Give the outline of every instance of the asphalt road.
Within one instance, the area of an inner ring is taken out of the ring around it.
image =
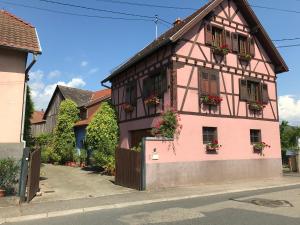
[[[16,225],[18,224],[27,225],[92,225],[141,225],[145,224],[164,225],[300,225],[300,186],[290,188],[282,188],[229,194],[175,201],[156,203],[119,209],[113,209],[81,214],[38,220],[15,223],[8,223]]]

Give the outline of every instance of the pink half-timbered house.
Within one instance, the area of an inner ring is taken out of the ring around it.
[[[130,148],[138,145],[142,138],[151,136],[150,131],[155,125],[163,110],[169,107],[175,108],[181,116],[182,131],[178,140],[174,140],[175,151],[168,149],[168,143],[154,138],[145,138],[143,144],[143,154],[145,166],[143,183],[146,188],[151,188],[193,184],[210,181],[250,178],[275,177],[281,175],[281,152],[279,130],[278,101],[277,94],[277,74],[289,71],[287,66],[246,0],[212,0],[192,15],[183,20],[176,20],[173,27],[112,73],[103,83],[110,81],[112,85],[112,100],[117,110],[120,128],[120,148]],[[217,141],[222,146],[219,150],[213,151],[207,147],[212,143]],[[262,151],[258,151],[254,147],[263,142],[271,146],[266,148]],[[145,103],[149,96],[156,103],[152,104]]]

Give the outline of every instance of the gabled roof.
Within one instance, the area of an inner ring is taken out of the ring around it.
[[[125,63],[120,66],[101,82],[104,83],[111,80],[111,78],[117,75],[129,67],[141,60],[155,51],[161,47],[167,44],[174,43],[188,31],[196,24],[202,20],[220,4],[225,0],[211,0],[206,4],[198,10],[189,16],[180,23],[174,26],[161,35],[161,36],[131,58]],[[275,66],[276,73],[286,72],[288,71],[288,67],[273,43],[257,17],[254,12],[251,8],[246,0],[232,0],[234,1],[248,23],[250,28],[258,30],[255,34],[263,46],[266,48],[267,52]]]
[[[73,88],[65,86],[58,85],[58,88],[65,99],[70,99],[76,103],[78,107],[80,107],[86,104],[91,98],[93,94],[93,92],[76,88]]]
[[[60,93],[65,101],[65,99],[70,99],[76,103],[78,107],[84,106],[91,98],[93,93],[92,91],[83,90],[81,89],[68,87],[60,85],[57,85],[57,86],[53,94],[46,110],[44,114],[44,120],[51,106],[55,96]]]
[[[101,101],[107,100],[111,98],[111,89],[106,89],[102,90],[94,92],[89,102],[84,105],[87,107],[88,107],[98,103],[99,102],[103,102]]]
[[[34,111],[30,120],[30,121],[31,124],[35,124],[39,123],[44,122],[43,118],[44,114],[44,112],[42,111]]]
[[[37,33],[35,27],[21,19],[6,11],[0,9],[0,46],[10,48],[12,48],[23,51],[30,52],[37,54],[41,53],[40,43],[39,42]]]
[[[89,102],[84,105],[84,106],[88,111],[91,106],[99,105],[99,107],[101,103],[110,99],[111,97],[111,89],[106,89],[102,90],[94,92]],[[88,113],[88,118],[83,120],[78,121],[75,125],[76,126],[87,126],[91,121],[94,115],[95,114],[92,114]]]

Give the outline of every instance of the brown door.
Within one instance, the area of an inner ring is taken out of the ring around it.
[[[131,139],[130,146],[131,148],[134,147],[138,146],[142,140],[142,138],[147,137],[153,137],[153,135],[151,133],[151,129],[144,129],[142,130],[137,130],[131,131]]]

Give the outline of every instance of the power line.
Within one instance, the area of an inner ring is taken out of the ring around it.
[[[130,16],[140,17],[142,18],[155,19],[155,16],[151,16],[136,14],[124,12],[116,11],[109,10],[96,8],[90,7],[79,5],[72,4],[59,2],[50,0],[39,0],[39,1],[53,4],[66,6],[75,8],[79,8],[89,10],[101,12],[105,12],[110,13],[123,15]]]
[[[300,37],[295,37],[297,38],[287,38],[283,39],[271,40],[274,42],[280,42],[287,41],[300,40]]]
[[[39,7],[31,6],[17,3],[13,3],[4,1],[1,1],[0,3],[8,5],[18,6],[21,7],[33,9],[50,12],[53,13],[66,15],[73,16],[85,17],[89,18],[108,19],[118,20],[137,21],[143,21],[152,22],[154,21],[150,19],[136,18],[132,18],[118,17],[104,16],[92,15],[82,14],[67,12],[56,10]]]
[[[277,48],[287,48],[296,47],[300,47],[300,44],[295,44],[293,45],[289,45],[281,46],[277,46]]]
[[[145,3],[138,3],[125,1],[109,0],[96,0],[94,1],[113,3],[129,5],[137,6],[150,7],[163,8],[168,9],[185,10],[195,10],[195,8],[185,7],[170,6],[166,5],[147,4]]]
[[[300,14],[300,11],[292,10],[278,8],[272,7],[262,6],[256,5],[252,5],[250,4],[251,7],[257,8],[270,10],[284,12],[293,13]]]

